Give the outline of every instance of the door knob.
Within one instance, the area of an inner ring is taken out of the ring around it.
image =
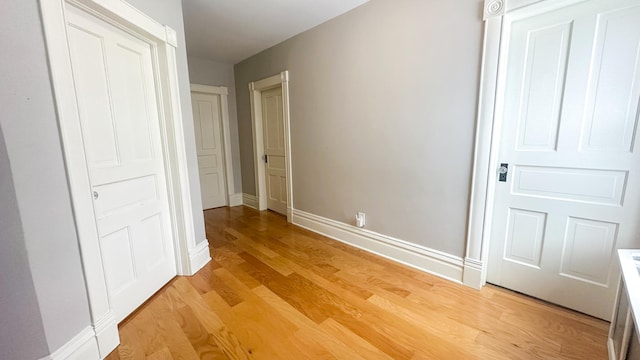
[[[100,194],[96,191],[93,191],[93,196],[94,200],[98,199],[99,195]]]
[[[507,180],[508,168],[508,164],[506,163],[502,163],[500,164],[499,173],[499,181],[502,182],[506,182]]]

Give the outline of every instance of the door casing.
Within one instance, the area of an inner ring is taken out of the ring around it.
[[[223,86],[212,86],[196,84],[191,84],[190,88],[192,93],[202,93],[206,94],[219,95],[221,99],[221,118],[223,147],[224,155],[223,160],[225,164],[225,177],[227,192],[226,196],[228,206],[234,206],[236,202],[234,198],[235,191],[234,187],[233,166],[231,152],[231,143],[229,123],[228,94],[228,88]]]
[[[287,206],[286,215],[288,222],[292,222],[293,197],[292,186],[291,143],[290,125],[289,104],[289,80],[288,71],[284,71],[279,74],[249,83],[251,110],[254,153],[254,165],[256,180],[256,195],[258,202],[258,210],[262,211],[267,209],[266,167],[262,157],[264,153],[263,121],[262,116],[262,92],[271,89],[282,86],[283,115],[284,127],[286,187]]]
[[[177,37],[175,30],[155,21],[123,0],[39,0],[50,67],[65,162],[71,195],[90,310],[92,339],[87,340],[86,346],[96,345],[101,358],[105,357],[119,344],[118,329],[109,301],[99,245],[86,160],[83,148],[83,140],[77,106],[66,31],[65,9],[73,6],[133,35],[149,44],[152,50],[155,84],[158,97],[161,139],[166,175],[172,232],[175,250],[177,273],[181,275],[192,275],[209,261],[208,243],[206,239],[196,245],[183,123],[180,104],[176,57]]]

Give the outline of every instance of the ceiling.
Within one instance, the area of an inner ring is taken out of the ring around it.
[[[187,49],[189,55],[217,61],[235,64],[257,53],[346,12],[368,1],[369,0],[182,0]]]

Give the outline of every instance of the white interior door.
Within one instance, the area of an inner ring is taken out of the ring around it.
[[[66,13],[69,48],[82,130],[85,153],[94,200],[94,209],[109,300],[117,321],[122,320],[176,274],[173,243],[168,206],[154,73],[150,45],[86,13],[70,7]]]
[[[640,91],[640,0],[592,0],[577,3],[568,7],[552,9],[559,2],[547,1],[505,15],[506,44],[502,49],[508,49],[501,68],[503,83],[503,104],[496,109],[502,121],[499,163],[509,163],[507,182],[497,182],[493,218],[488,281],[604,319],[610,318],[619,271],[614,250],[618,248],[640,247],[640,150],[637,146]]]
[[[221,96],[217,94],[208,94],[192,92],[192,104],[194,119],[199,170],[203,208],[207,209],[219,207],[228,205],[227,200],[227,189],[224,159],[224,150],[222,132],[222,111]]]
[[[267,207],[272,210],[285,215],[287,208],[285,155],[284,128],[282,89],[279,85],[277,88],[266,90],[262,92],[262,114],[264,143],[266,159]]]

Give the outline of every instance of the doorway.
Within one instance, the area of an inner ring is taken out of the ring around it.
[[[637,148],[640,87],[640,2],[633,0],[591,0],[566,2],[542,1],[508,12],[504,16],[495,108],[493,158],[491,165],[497,171],[490,178],[489,193],[492,202],[487,211],[491,222],[486,234],[489,238],[487,281],[604,319],[610,318],[620,272],[615,249],[639,246],[640,190],[640,152]]]
[[[150,46],[134,37],[74,7],[70,7],[66,12],[68,41],[85,153],[103,267],[110,301],[117,321],[123,319],[176,274],[167,192],[161,144],[157,97],[155,90]]]
[[[208,242],[203,241],[196,245],[190,189],[187,174],[185,139],[178,90],[175,48],[177,44],[174,30],[155,21],[125,2],[108,0],[58,1],[41,0],[40,4],[67,173],[76,223],[92,322],[90,330],[93,336],[77,346],[90,347],[104,357],[119,344],[117,323],[175,274],[192,275],[209,261]]]
[[[233,206],[234,187],[229,125],[228,96],[228,88],[221,86],[211,86],[191,84],[191,95],[198,161],[203,209],[207,209],[225,206]]]
[[[288,71],[284,72],[249,84],[250,92],[254,147],[255,156],[254,161],[256,172],[256,196],[258,200],[258,210],[270,209],[287,216],[287,221],[291,222],[292,205],[293,200],[291,172],[291,150],[289,108]]]

